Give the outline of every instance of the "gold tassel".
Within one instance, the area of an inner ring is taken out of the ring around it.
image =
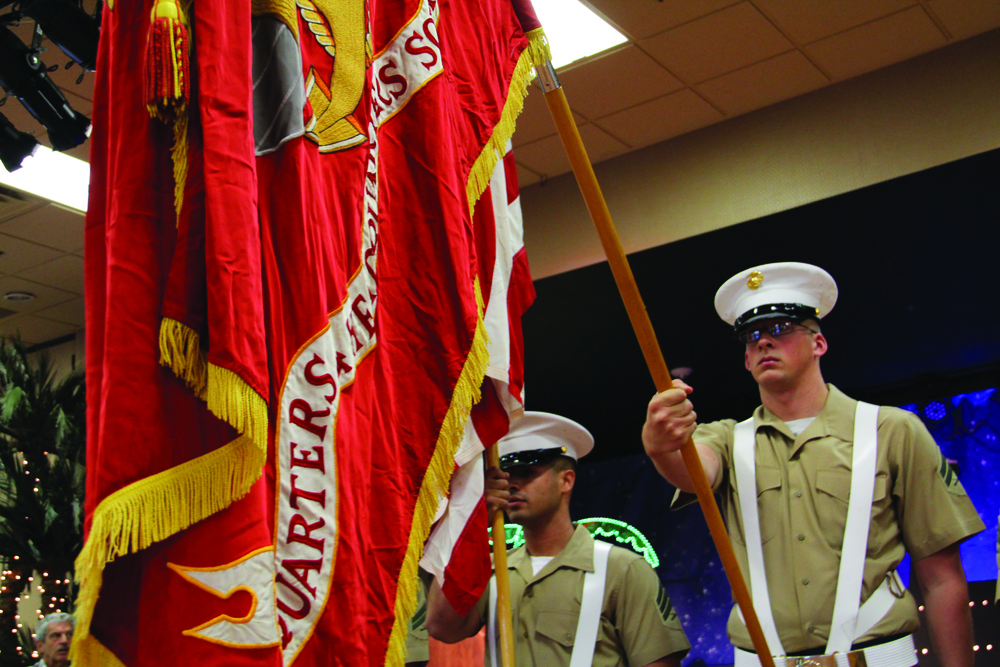
[[[188,19],[178,0],[155,0],[151,13],[145,60],[145,77],[146,105],[150,116],[167,122],[185,113],[190,97],[190,75]]]

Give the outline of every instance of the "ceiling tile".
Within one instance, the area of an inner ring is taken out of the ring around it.
[[[38,344],[79,331],[81,327],[74,324],[54,321],[32,315],[21,315],[0,320],[0,334],[7,336],[14,336],[19,335],[24,342],[30,344]]]
[[[946,45],[945,37],[922,8],[916,7],[842,33],[810,45],[804,48],[813,60],[836,80],[842,80],[901,61]]]
[[[82,258],[74,255],[64,255],[64,256],[49,262],[28,269],[17,274],[20,277],[52,287],[82,295],[84,291],[84,281],[83,277],[84,267]]]
[[[695,86],[696,90],[730,116],[745,113],[823,87],[830,82],[800,51],[793,51]]]
[[[600,124],[609,131],[636,148],[651,145],[723,120],[722,114],[690,90],[686,89],[601,119]]]
[[[55,259],[64,253],[55,249],[43,246],[17,238],[0,234],[0,273],[11,274],[19,272],[29,268]]]
[[[559,75],[572,109],[592,120],[642,102],[650,100],[680,89],[684,85],[647,55],[633,45],[587,63],[585,67],[571,68]]]
[[[529,88],[529,93],[525,99],[523,110],[516,122],[516,130],[512,139],[512,143],[515,148],[532,142],[547,136],[555,135],[557,131],[546,102],[544,94],[539,87],[533,84]],[[578,125],[585,123],[586,119],[574,113],[574,118]]]
[[[541,179],[539,175],[523,165],[518,163],[515,161],[517,170],[518,188],[524,188],[539,182]]]
[[[737,3],[740,0],[672,0],[665,2],[658,0],[589,0],[584,4],[589,4],[601,15],[632,39],[639,40],[688,22]]]
[[[995,28],[1000,27],[1000,3],[995,0],[929,0],[926,5],[942,22],[956,40],[973,36]]]
[[[57,289],[17,277],[11,276],[5,276],[0,279],[0,307],[22,313],[34,313],[79,297],[79,295]],[[4,299],[3,295],[13,291],[31,293],[36,297],[32,300],[25,302],[17,302]]]
[[[792,49],[793,45],[759,12],[749,3],[741,3],[640,42],[641,48],[687,83],[697,83],[746,66]]]
[[[571,171],[571,167],[565,151],[558,136],[550,136],[520,147],[516,152],[518,162],[543,177],[552,177]],[[592,124],[588,123],[580,126],[579,131],[592,165],[629,151],[628,147]]]
[[[918,4],[915,0],[838,0],[834,2],[827,0],[753,0],[754,4],[787,35],[799,45],[809,43],[817,40],[877,19]]]
[[[35,313],[38,317],[70,324],[83,328],[85,323],[85,312],[84,299],[80,297],[53,307],[42,310]]]
[[[12,236],[68,252],[79,250],[84,244],[84,213],[53,203],[30,211],[0,224],[0,234]]]
[[[18,189],[4,185],[0,185],[0,221],[6,220],[24,214],[33,209],[47,205],[48,201],[34,195]]]

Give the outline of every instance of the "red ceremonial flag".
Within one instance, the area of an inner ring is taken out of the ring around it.
[[[520,406],[519,316],[532,297],[526,267],[494,228],[497,207],[478,204],[503,158],[542,39],[527,37],[509,0],[470,3],[329,1],[158,0],[154,3],[107,3],[95,92],[86,258],[88,407],[87,539],[76,568],[81,583],[75,665],[401,665],[406,624],[415,602],[416,567],[440,498],[445,495],[463,437],[496,440]],[[503,304],[510,324],[491,312]],[[507,334],[509,350],[496,351]]]

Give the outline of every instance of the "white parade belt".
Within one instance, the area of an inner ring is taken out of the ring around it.
[[[911,667],[918,663],[912,635],[907,635],[898,639],[866,648],[848,652],[829,655],[807,656],[798,657],[774,656],[775,667]],[[760,667],[761,663],[756,654],[734,647],[734,667]]]

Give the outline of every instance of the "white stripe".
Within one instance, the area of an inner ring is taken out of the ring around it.
[[[755,420],[751,418],[736,425],[734,435],[734,461],[748,560],[751,595],[755,612],[761,625],[768,648],[772,654],[781,655],[785,653],[777,632],[770,601],[763,555],[757,503],[755,452]]]
[[[594,571],[585,573],[584,578],[580,613],[569,667],[588,667],[592,665],[601,618],[606,580],[608,559],[612,547],[609,543],[596,539],[594,543],[593,562]]]
[[[852,478],[834,609],[830,634],[826,648],[826,654],[850,651],[854,639],[859,610],[870,523],[877,455],[877,428],[878,406],[859,402],[856,409],[852,461]]]
[[[491,667],[498,667],[496,646],[497,648],[497,585],[495,573],[491,578],[489,584],[490,595],[489,602],[489,615],[487,625],[488,648]]]

